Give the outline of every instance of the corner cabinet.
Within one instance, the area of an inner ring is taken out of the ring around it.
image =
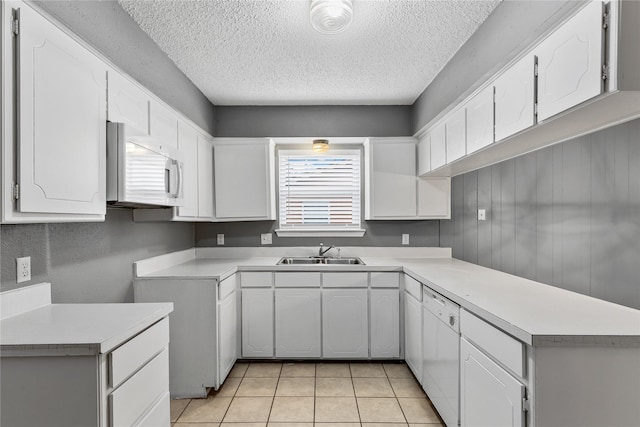
[[[103,221],[106,211],[106,89],[107,67],[99,58],[72,37],[24,2],[2,2],[2,207],[2,223],[88,221]],[[14,19],[19,22],[19,32],[12,32]]]
[[[417,140],[413,138],[370,138],[364,143],[365,179],[365,220],[405,220],[450,218],[450,180],[446,178],[440,178],[432,181],[428,179],[422,180],[417,177]]]
[[[251,221],[276,220],[275,187],[275,145],[272,140],[264,138],[245,139],[239,138],[214,138],[213,142],[214,150],[214,183],[215,221]]]

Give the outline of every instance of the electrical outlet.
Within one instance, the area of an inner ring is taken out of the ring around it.
[[[479,208],[478,211],[478,220],[481,221],[485,221],[486,219],[486,209],[482,208]]]
[[[17,283],[19,283],[31,280],[31,260],[30,256],[26,257],[16,258],[16,262],[17,268],[16,277]]]
[[[224,245],[224,234],[217,234],[217,245]]]
[[[402,234],[402,245],[409,245],[409,234]]]
[[[263,233],[265,234],[261,234],[261,244],[264,245],[272,244],[272,234],[270,233]]]

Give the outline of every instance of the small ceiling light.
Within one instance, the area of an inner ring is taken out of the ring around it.
[[[346,30],[350,25],[353,15],[352,0],[311,0],[310,16],[311,24],[315,30],[323,34],[337,34]]]
[[[317,140],[313,140],[312,150],[316,153],[324,153],[328,151],[329,147],[329,141],[325,139],[315,139]]]

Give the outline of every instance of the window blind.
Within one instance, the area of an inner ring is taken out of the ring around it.
[[[360,227],[361,207],[361,183],[360,162],[361,154],[359,150],[338,150],[325,154],[318,154],[289,150],[281,150],[278,155],[279,161],[279,212],[280,228],[285,229],[342,230]]]

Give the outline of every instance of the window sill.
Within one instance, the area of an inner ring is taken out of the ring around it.
[[[278,237],[363,237],[366,231],[367,230],[362,229],[340,230],[309,230],[311,229],[304,230],[278,229],[274,231]]]

